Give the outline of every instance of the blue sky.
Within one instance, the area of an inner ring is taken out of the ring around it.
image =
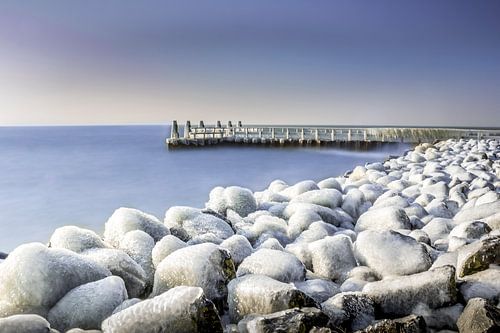
[[[353,0],[337,1],[257,0],[169,1],[85,0],[24,1],[4,0],[0,4],[0,124],[162,123],[172,120],[241,120],[245,123],[423,125],[500,126],[500,1],[409,1],[401,0],[361,1]]]

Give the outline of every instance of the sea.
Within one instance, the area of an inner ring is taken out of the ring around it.
[[[35,242],[47,243],[56,228],[66,225],[76,225],[102,233],[107,219],[118,207],[133,207],[154,215],[162,220],[166,210],[172,206],[187,206],[203,208],[211,189],[217,186],[239,185],[257,191],[265,189],[272,180],[281,179],[290,184],[309,179],[316,181],[341,175],[356,166],[369,162],[382,161],[391,155],[400,155],[411,147],[407,144],[387,144],[360,150],[328,146],[306,146],[280,147],[260,145],[221,145],[168,149],[165,144],[165,138],[170,134],[170,126],[145,125],[141,126],[58,126],[0,127],[0,252],[9,252],[22,243]]]

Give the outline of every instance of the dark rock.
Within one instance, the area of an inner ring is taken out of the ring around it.
[[[472,298],[467,304],[462,314],[459,318],[457,324],[460,332],[475,333],[487,333],[500,332],[500,309],[496,307],[485,299],[477,298]]]
[[[387,319],[382,320],[373,325],[369,326],[363,330],[358,331],[355,333],[427,333],[427,327],[424,318],[420,316],[410,315],[405,317],[393,320]]]
[[[327,314],[330,319],[330,323],[334,326],[338,326],[347,330],[356,330],[363,329],[369,325],[375,320],[374,303],[367,295],[360,292],[343,292],[332,297],[323,303],[321,305],[323,311]]]

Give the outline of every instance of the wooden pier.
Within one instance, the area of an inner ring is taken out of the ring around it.
[[[196,127],[188,120],[182,129],[182,137],[177,121],[173,121],[171,128],[171,136],[165,140],[168,146],[184,146],[188,145],[199,146],[222,143],[272,144],[297,144],[301,145],[310,144],[318,144],[360,142],[403,142],[408,143],[431,142],[436,140],[454,138],[470,138],[477,139],[495,137],[500,137],[500,129],[431,128],[419,127],[367,127],[293,126],[249,125],[243,125],[240,121],[234,126],[230,120],[225,126],[218,120],[215,125],[206,125],[201,120]]]

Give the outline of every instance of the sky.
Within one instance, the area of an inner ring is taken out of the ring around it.
[[[240,120],[244,123],[275,124],[467,126],[500,126],[500,1],[430,0],[342,0],[211,0],[141,1],[119,0],[1,0],[0,5],[0,125],[87,124],[124,124],[169,123],[174,120],[213,123],[217,120]]]

